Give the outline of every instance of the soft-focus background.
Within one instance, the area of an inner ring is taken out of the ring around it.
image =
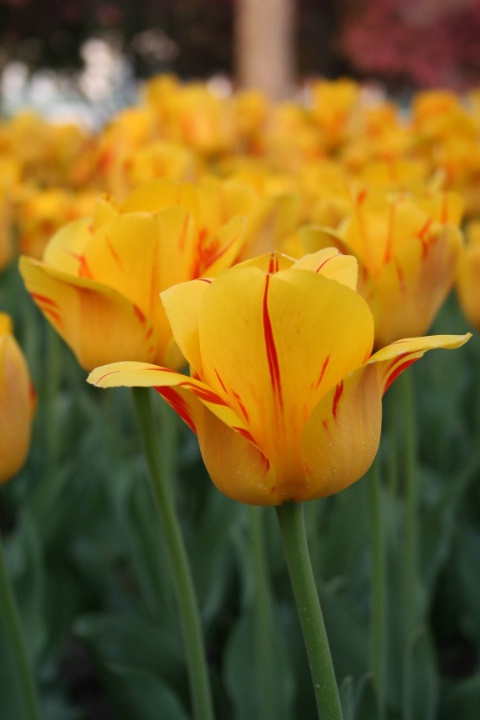
[[[439,87],[462,90],[478,83],[480,76],[480,2],[476,0],[288,0],[270,0],[264,4],[247,0],[87,0],[0,0],[0,52],[1,96],[3,111],[9,114],[26,104],[55,116],[83,118],[87,124],[97,124],[134,98],[137,80],[165,71],[173,72],[184,79],[217,77],[232,83],[262,84],[264,77],[276,77],[279,65],[278,54],[287,56],[282,59],[283,78],[272,90],[279,95],[297,87],[311,76],[337,77],[342,74],[379,84],[405,100],[418,88]],[[242,58],[247,53],[254,68],[243,72]],[[284,38],[279,50],[272,39],[276,31]],[[264,54],[256,61],[254,46],[260,43]],[[242,31],[245,13],[253,16]],[[264,32],[266,16],[270,33]],[[280,28],[285,18],[287,30]]]

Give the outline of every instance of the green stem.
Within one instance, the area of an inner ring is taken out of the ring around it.
[[[187,555],[175,510],[168,478],[165,471],[165,464],[160,456],[158,439],[155,433],[155,425],[149,389],[143,388],[133,388],[133,394],[139,425],[141,432],[154,495],[166,542],[167,551],[180,613],[186,650],[188,671],[194,711],[195,720],[213,720],[213,710],[199,612]]]
[[[342,720],[342,714],[331,654],[312,568],[306,538],[302,503],[286,503],[276,507],[286,558],[310,666],[319,720]]]
[[[387,600],[385,543],[384,530],[382,520],[382,502],[380,477],[379,475],[380,459],[378,455],[367,477],[370,515],[372,551],[372,609],[371,632],[371,661],[377,693],[379,713],[379,720],[383,720],[385,713],[385,679],[386,657],[386,606]]]
[[[416,428],[413,385],[411,372],[403,374],[400,379],[402,383],[403,413],[405,421],[405,532],[404,616],[404,644],[403,667],[404,684],[403,715],[404,720],[411,720],[413,711],[413,659],[412,655],[414,634],[417,626],[416,589],[418,566],[419,540],[418,525],[418,479],[416,475]]]
[[[54,329],[48,325],[47,330],[47,354],[44,404],[47,420],[45,429],[46,437],[46,461],[47,465],[46,476],[53,477],[58,463],[62,432],[59,409],[61,370],[61,363],[62,341]]]
[[[274,629],[272,599],[269,578],[269,571],[264,540],[262,514],[263,508],[248,506],[248,514],[250,531],[251,555],[255,586],[254,608],[255,612],[255,642],[256,684],[257,716],[263,720],[274,720],[277,716],[274,698],[275,694],[274,660],[273,656],[274,650],[273,645]]]
[[[40,720],[41,716],[37,693],[28,658],[27,650],[19,616],[11,586],[9,581],[3,549],[3,543],[0,535],[0,607],[10,639],[12,653],[15,664],[25,711],[25,720]]]

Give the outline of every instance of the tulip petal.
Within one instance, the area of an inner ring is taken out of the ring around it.
[[[232,499],[248,504],[263,506],[279,505],[283,499],[282,487],[277,484],[275,468],[270,463],[260,449],[238,432],[219,420],[217,416],[210,412],[204,412],[201,422],[197,419],[200,450],[207,470],[212,480],[219,490]]]
[[[83,254],[85,247],[91,236],[90,219],[81,219],[72,221],[60,229],[52,238],[48,244],[44,252],[43,259],[46,263],[55,267],[60,270],[77,276],[82,274],[82,268]]]
[[[370,355],[373,338],[373,321],[367,305],[358,295],[339,283],[312,272],[289,270],[270,275],[248,266],[239,266],[217,278],[204,293],[199,325],[199,339],[204,382],[228,402],[240,417],[244,417],[257,444],[274,464],[285,465],[284,457],[296,457],[300,431],[311,410],[325,393],[350,371],[363,364]],[[293,469],[285,466],[285,473],[294,474]]]
[[[299,259],[292,267],[292,269],[313,271],[341,283],[354,290],[356,290],[358,274],[358,262],[352,255],[345,255],[335,248],[327,248],[314,253],[306,255]]]
[[[202,382],[196,379],[166,368],[151,364],[131,361],[113,363],[95,368],[86,380],[90,383],[103,388],[124,386],[129,387],[152,387],[156,389],[195,432],[197,432],[197,424],[195,419],[199,411],[199,403],[209,410],[224,423],[245,437],[251,440],[247,425],[225,402],[223,398]]]
[[[2,335],[0,339],[0,484],[8,480],[19,471],[26,459],[30,443],[32,407],[32,401],[31,382],[26,362],[22,353],[14,338],[9,335]]]
[[[454,282],[457,264],[461,250],[462,240],[460,231],[452,226],[433,226],[428,244],[423,246],[415,237],[406,241],[394,260],[383,266],[378,276],[370,280],[371,299],[369,303],[375,318],[376,345],[381,347],[400,337],[408,335],[421,335],[426,332]],[[365,292],[369,292],[369,284]]]
[[[268,460],[252,441],[247,427],[223,401],[219,396],[201,382],[165,368],[138,362],[121,362],[97,368],[89,375],[88,382],[102,388],[125,386],[138,387],[154,387],[193,431],[197,433],[201,452],[207,469],[213,481],[224,494],[239,501],[259,505],[274,505],[282,502],[276,489],[275,472]]]
[[[72,349],[82,367],[89,370],[97,366],[123,358],[142,358],[146,360],[155,359],[157,352],[157,339],[152,327],[138,307],[112,289],[103,286],[87,278],[77,278],[61,272],[32,259],[24,257],[20,261],[20,270],[27,288],[33,299],[56,330]]]
[[[367,365],[376,364],[383,395],[397,377],[408,367],[431,349],[455,349],[460,347],[471,338],[471,332],[464,335],[439,335],[405,339],[396,341],[372,355]]]
[[[211,283],[209,279],[202,278],[184,283],[179,283],[161,293],[161,299],[170,325],[174,330],[175,342],[195,373],[202,374],[202,369],[198,330],[200,310],[204,294]]]
[[[301,439],[301,452],[304,465],[305,479],[304,487],[299,486],[300,495],[295,500],[307,500],[325,496],[341,491],[364,475],[370,466],[377,452],[380,438],[382,413],[381,402],[382,392],[378,376],[373,367],[367,365],[353,373],[337,384],[317,405],[306,422]]]

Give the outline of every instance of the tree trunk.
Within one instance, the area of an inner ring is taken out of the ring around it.
[[[236,77],[239,88],[249,88],[261,90],[276,100],[285,98],[292,94],[294,87],[294,0],[236,0],[235,32],[236,54]]]

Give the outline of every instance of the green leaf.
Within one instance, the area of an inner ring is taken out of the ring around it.
[[[75,622],[74,632],[87,645],[100,667],[104,668],[111,665],[121,665],[143,673],[151,674],[163,679],[165,683],[175,688],[181,696],[188,692],[180,635],[176,626],[160,626],[147,622],[136,616],[100,614],[101,615],[84,615]]]
[[[178,697],[157,677],[150,673],[126,666],[121,665],[109,664],[105,671],[105,681],[108,693],[115,707],[117,720],[158,720],[162,718],[170,720],[189,720],[189,715],[183,707]]]
[[[258,646],[258,632],[254,609],[250,607],[244,611],[235,624],[229,635],[225,652],[225,679],[234,710],[232,717],[236,720],[252,720],[252,718],[265,718],[262,709],[267,705],[270,716],[279,720],[289,720],[292,716],[292,707],[294,686],[292,670],[286,649],[280,614],[275,610],[272,626],[275,630],[271,638],[273,651],[270,656],[273,662],[269,670],[273,682],[270,690],[259,685],[261,674],[258,664],[263,652]],[[268,697],[264,698],[267,691]]]
[[[441,720],[450,720],[453,718],[456,720],[472,720],[477,717],[480,705],[480,675],[475,676],[458,684],[446,693],[441,705]]]

